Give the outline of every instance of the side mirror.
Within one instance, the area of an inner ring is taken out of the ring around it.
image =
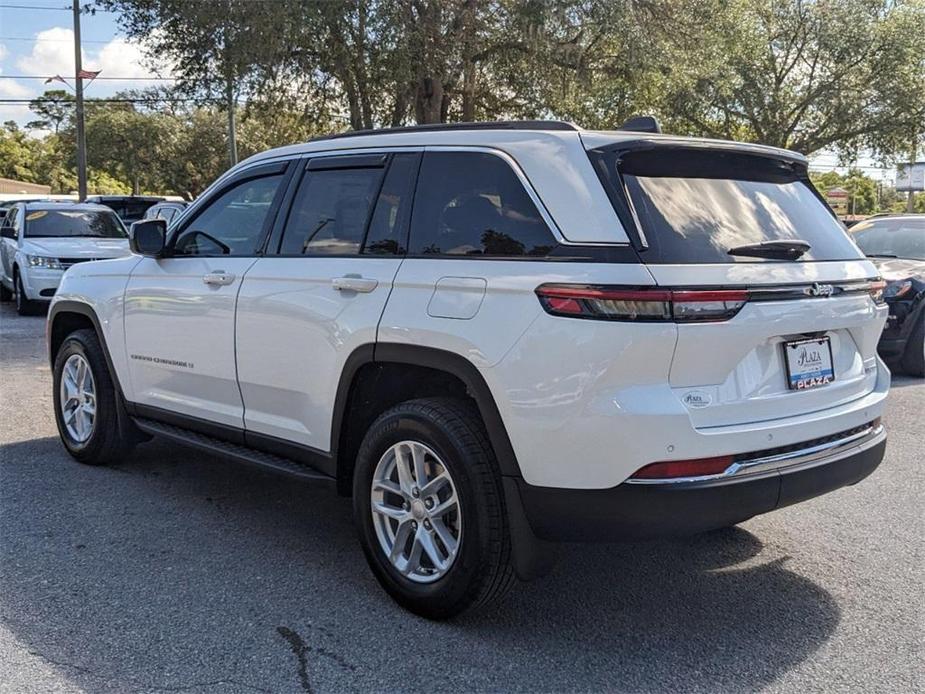
[[[17,233],[14,227],[10,226],[2,226],[0,229],[0,238],[6,238],[15,240],[17,237]]]
[[[129,234],[129,244],[132,252],[149,257],[160,257],[163,253],[165,246],[167,225],[164,219],[151,219],[134,222],[130,225]]]

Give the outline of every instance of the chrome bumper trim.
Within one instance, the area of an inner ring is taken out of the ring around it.
[[[624,484],[661,485],[693,484],[716,481],[736,481],[742,479],[752,479],[763,475],[781,472],[790,472],[830,463],[863,451],[881,442],[885,437],[885,430],[881,423],[840,439],[784,453],[736,461],[721,473],[699,476],[659,479],[627,479]]]

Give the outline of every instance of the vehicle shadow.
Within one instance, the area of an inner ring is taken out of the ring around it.
[[[326,490],[267,475],[159,441],[143,445],[124,464],[109,468],[80,467],[64,454],[57,439],[48,438],[0,446],[0,622],[27,651],[79,687],[94,691],[147,691],[162,688],[220,691],[376,690],[685,691],[752,691],[774,681],[822,646],[839,622],[839,609],[826,589],[788,570],[786,557],[740,527],[684,540],[624,545],[571,545],[563,547],[558,567],[548,578],[515,587],[511,595],[490,608],[447,623],[428,622],[402,611],[383,594],[367,569],[351,523],[350,502]]]

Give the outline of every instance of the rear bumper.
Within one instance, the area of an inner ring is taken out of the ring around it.
[[[687,535],[733,525],[757,515],[803,501],[858,482],[872,473],[882,461],[886,444],[886,436],[882,426],[876,425],[864,436],[825,451],[814,450],[782,460],[781,455],[749,468],[745,474],[721,475],[706,479],[693,479],[669,483],[649,484],[624,483],[610,489],[594,490],[537,487],[519,481],[517,490],[528,522],[538,539],[563,541],[605,541]]]

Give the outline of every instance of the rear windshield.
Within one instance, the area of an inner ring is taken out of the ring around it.
[[[129,223],[143,219],[146,211],[158,202],[156,200],[152,201],[138,200],[129,201],[119,200],[102,200],[99,204],[105,205],[114,210],[123,221]]]
[[[90,210],[35,210],[26,212],[24,237],[78,237],[123,238],[127,236],[123,225],[113,212]]]
[[[811,245],[799,261],[853,260],[863,257],[811,186],[801,164],[757,156],[697,150],[669,149],[671,150],[624,152],[620,158],[614,153],[604,160],[606,166],[616,168],[620,174],[649,247],[639,254],[648,263],[711,263],[778,262],[767,258],[729,254],[729,249],[772,241],[801,240]]]
[[[850,232],[858,245],[865,254],[872,257],[892,257],[917,260],[925,260],[925,216],[920,217],[900,217],[881,219],[874,219],[861,222],[851,228]]]

